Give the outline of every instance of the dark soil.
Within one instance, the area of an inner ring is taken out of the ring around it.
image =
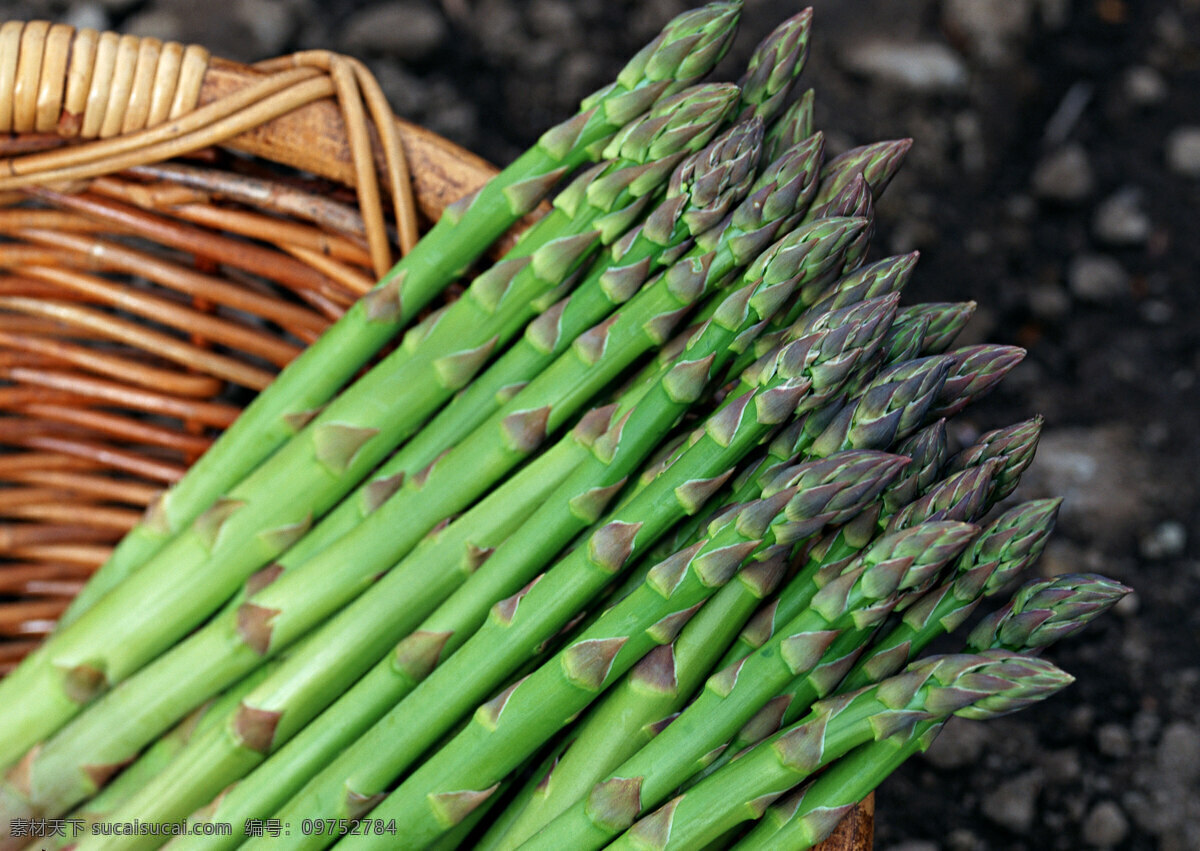
[[[1029,358],[989,400],[959,417],[960,438],[1041,412],[1047,423],[1041,452],[1018,497],[1063,494],[1067,499],[1055,541],[1038,568],[1042,574],[1101,571],[1136,589],[1117,611],[1051,654],[1079,679],[1073,689],[1039,708],[986,726],[963,723],[883,786],[879,800],[878,848],[942,849],[1200,848],[1200,505],[1196,484],[1200,463],[1200,299],[1195,282],[1200,266],[1200,164],[1185,150],[1187,129],[1200,134],[1200,1],[1183,0],[990,0],[817,2],[814,42],[803,85],[816,87],[818,120],[833,150],[897,135],[916,139],[908,163],[883,200],[875,256],[918,248],[923,254],[908,300],[978,300],[980,308],[967,336],[1027,346]],[[545,126],[568,115],[580,96],[607,81],[625,58],[686,4],[675,0],[374,0],[235,0],[225,16],[190,0],[104,0],[98,3],[9,3],[9,16],[47,14],[203,43],[219,55],[247,59],[309,46],[334,47],[369,59],[399,111],[501,164],[527,146]],[[743,33],[723,69],[734,79],[754,43],[800,3],[748,0]]]

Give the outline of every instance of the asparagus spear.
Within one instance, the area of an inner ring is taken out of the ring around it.
[[[1004,607],[988,615],[972,632],[966,641],[971,650],[993,648],[1039,653],[1043,648],[1079,631],[1094,619],[1120,601],[1131,589],[1115,581],[1096,574],[1067,574],[1046,580],[1032,581],[1021,587]]]
[[[782,110],[796,80],[802,71],[807,59],[813,9],[807,8],[780,24],[758,44],[738,85],[742,92],[742,110],[739,121],[754,115],[768,122]],[[812,135],[810,131],[797,138],[803,138]]]
[[[759,818],[775,799],[838,757],[867,742],[924,735],[932,724],[952,714],[975,719],[991,718],[1022,709],[1066,687],[1073,679],[1045,660],[992,650],[983,654],[942,656],[916,662],[901,675],[858,692],[820,702],[803,722],[781,733],[635,824],[609,848],[670,850],[703,846],[745,821]]]
[[[876,345],[895,304],[881,301],[822,317],[802,336],[781,349],[772,363],[760,367],[754,391],[729,401],[694,433],[690,447],[642,492],[603,521],[549,573],[495,608],[487,623],[397,707],[294,798],[282,812],[284,819],[299,813],[356,813],[458,718],[471,709],[592,598],[632,556],[645,548],[675,520],[698,507],[729,475],[731,465],[782,418],[826,398],[849,373],[858,354]],[[500,554],[500,549],[484,567],[488,569]],[[737,325],[755,320],[745,317]]]
[[[373,817],[405,824],[405,847],[421,847],[458,822],[481,799],[479,792],[468,796],[458,790],[488,790],[656,645],[668,643],[705,600],[733,577],[750,553],[764,547],[787,548],[817,533],[826,524],[846,519],[876,496],[903,464],[899,458],[878,453],[847,452],[825,460],[798,465],[780,475],[757,501],[738,507],[709,525],[705,539],[653,566],[642,586],[607,612],[552,659],[478,710],[462,731],[430,757],[373,811]],[[378,846],[382,843],[362,837],[341,843],[348,848]]]
[[[915,641],[907,620],[868,650],[865,657],[859,658],[841,683],[813,678],[796,678],[740,731],[720,760],[726,760],[800,717],[814,701],[827,695],[836,684],[838,691],[846,692],[875,682],[898,671],[943,630],[950,629],[950,617],[943,622],[920,616],[914,621],[927,627]],[[1003,578],[1013,576],[1039,554],[1050,529],[1043,527],[1036,533],[1019,537],[1021,521],[1037,523],[1037,513],[1026,516],[1001,518],[981,534],[958,559],[953,572],[959,578],[920,597],[908,595],[897,601],[894,610],[920,607],[925,601],[939,598],[949,586],[978,588],[992,576],[996,577],[997,587],[1003,587]],[[984,481],[980,484],[968,483],[962,498],[954,500],[948,511],[926,510],[907,526],[932,520],[952,520],[973,519],[977,513],[970,510],[971,503],[978,504],[987,489]],[[821,660],[824,665],[836,665],[854,654],[856,658],[871,641],[874,630],[864,629],[848,632],[839,638]],[[965,474],[960,474],[947,481],[965,481]],[[960,611],[963,619],[970,613],[973,605]],[[976,481],[987,479],[983,467]]]
[[[812,217],[819,215],[818,211],[846,188],[860,174],[869,185],[875,200],[880,197],[899,169],[912,143],[911,138],[879,142],[851,149],[827,162],[821,172],[821,186],[813,203]]]
[[[728,134],[680,166],[673,177],[680,191],[691,182],[689,207],[681,206],[684,196],[668,190],[669,199],[647,218],[647,222],[614,244],[606,257],[594,265],[572,296],[547,310],[503,356],[465,389],[367,482],[353,498],[345,500],[278,561],[286,567],[304,560],[361,523],[379,505],[378,492],[394,487],[401,474],[412,475],[434,461],[572,345],[577,337],[637,291],[658,264],[667,263],[676,250],[688,244],[687,235],[701,232],[722,207],[724,196],[737,190],[732,185],[722,190],[723,179],[736,180],[749,151],[738,145],[739,160],[728,167],[712,160],[717,152],[734,156],[735,139]],[[815,188],[814,175],[821,156],[821,140],[817,136],[768,167],[733,216],[700,233],[700,243],[676,262],[695,259],[708,265],[708,281],[717,282],[735,269],[750,262],[796,209],[803,209]],[[755,130],[751,125],[741,137],[744,145],[751,148]],[[671,287],[671,280],[659,280],[659,287]]]
[[[902,308],[898,313],[897,320],[914,320],[923,316],[929,318],[930,324],[921,344],[920,350],[923,355],[940,354],[946,351],[960,332],[974,314],[977,304],[973,301],[957,303],[923,303]]]
[[[584,100],[577,115],[543,133],[538,142],[479,191],[452,210],[379,283],[370,295],[355,305],[276,379],[192,468],[188,475],[158,501],[145,520],[130,533],[65,613],[60,623],[69,624],[153,555],[294,433],[297,417],[320,406],[451,281],[459,276],[495,239],[535,206],[566,174],[586,161],[595,161],[609,138],[659,99],[703,77],[727,51],[739,18],[741,2],[716,2],[676,17],[622,69],[615,82]]]
[[[774,159],[800,140],[811,136],[814,131],[814,111],[815,93],[810,88],[797,101],[787,108],[768,126],[764,141],[764,152],[767,159]]]
[[[479,843],[479,851],[508,851],[515,848],[561,812],[600,779],[647,743],[676,713],[715,666],[725,646],[729,644],[743,624],[785,576],[787,561],[783,554],[774,553],[745,567],[689,620],[672,643],[652,649],[592,707],[572,733],[572,742],[552,765],[533,775],[508,809],[520,811],[498,821]]]
[[[824,838],[846,812],[916,752],[925,750],[943,726],[941,722],[923,722],[907,736],[890,737],[862,746],[837,761],[816,780],[772,805],[761,821],[735,848],[747,851],[782,847],[804,849]],[[1077,631],[1127,593],[1128,589],[1104,577],[1094,576],[1063,576],[1045,583],[1034,583],[1019,591],[1007,611],[1013,616],[992,616],[971,635],[968,646],[977,651],[1037,652],[1048,644]],[[1005,578],[996,585],[1001,588],[1021,568],[1001,567],[998,573]],[[1026,510],[1032,516],[1046,505],[1031,502]],[[973,546],[982,547],[989,537],[986,532]],[[966,616],[955,613],[949,616],[957,622]],[[1032,560],[1016,558],[1018,564]]]
[[[799,676],[830,677],[815,666],[838,635],[848,629],[863,628],[884,618],[900,592],[926,582],[930,574],[959,552],[977,531],[962,523],[934,523],[896,534],[880,542],[814,598],[812,607],[795,618],[758,652],[711,676],[699,696],[653,740],[612,772],[521,847],[529,849],[570,847],[579,849],[598,848],[633,823],[638,814],[664,800],[677,786],[714,759],[736,731],[788,682]]]
[[[346,537],[311,560],[284,573],[242,605],[230,609],[107,696],[98,705],[59,734],[32,759],[29,772],[33,804],[43,811],[58,811],[87,792],[91,773],[81,767],[119,764],[173,718],[228,681],[252,667],[355,597],[365,582],[403,555],[396,542],[412,543],[402,530],[422,531],[454,511],[535,448],[544,434],[553,433],[575,410],[641,352],[659,342],[675,317],[709,288],[713,276],[724,270],[684,263],[631,300],[624,311],[580,339],[587,342],[564,355],[452,451],[439,460],[415,488],[406,484]],[[392,643],[451,590],[456,573],[430,571],[446,548],[441,546],[402,568],[408,607],[392,611],[388,631],[376,631],[371,641]],[[830,220],[797,232],[786,245],[814,247],[806,256],[810,268],[818,269],[827,253],[833,263],[847,221]],[[498,543],[516,524],[508,522],[492,537]],[[487,529],[473,528],[475,544]]]
[[[660,435],[695,397],[689,387],[698,392],[712,363],[733,355],[730,345],[746,327],[761,321],[760,311],[775,309],[806,276],[839,261],[839,249],[859,225],[849,220],[828,220],[787,236],[746,273],[750,283],[726,298],[728,307],[677,358],[678,370],[659,381],[653,400],[601,412],[599,422],[612,423],[608,437],[598,438],[585,452],[586,460],[523,528],[524,544],[508,541],[471,578],[472,604],[457,603],[441,618],[482,617],[490,603],[504,594],[489,592],[490,575],[510,584],[507,569],[534,570],[595,517],[629,471],[658,440]],[[328,679],[340,676],[342,689],[352,682],[354,670],[346,659],[339,665],[312,665],[300,659],[288,664],[274,682],[249,697],[234,726],[243,731],[237,740],[196,746],[191,761],[182,760],[177,776],[192,775],[181,795],[157,795],[149,789],[138,805],[185,812],[212,793],[262,759],[262,755],[285,741],[340,688]],[[381,583],[335,620],[344,637],[326,642],[330,654],[369,661],[381,655],[395,616],[390,587],[409,598],[415,595],[429,600],[430,573],[434,590],[453,588],[435,572],[438,563],[418,560],[391,572]],[[424,660],[432,650],[432,662],[470,635],[471,620],[446,630],[427,620],[413,637],[425,643]],[[453,452],[435,465],[429,477],[446,476],[450,491],[461,488],[462,478],[474,474],[470,456],[464,456],[465,469],[451,463]],[[654,333],[634,311],[627,311],[630,330],[640,334]],[[626,356],[635,339],[626,344],[603,347],[610,361]],[[389,664],[386,679],[411,682],[412,670],[396,670]],[[592,362],[589,373],[598,370],[605,360]],[[515,591],[528,577],[515,580]],[[703,279],[703,266],[695,273]]]
[[[614,239],[686,152],[704,146],[737,94],[732,86],[708,86],[681,93],[656,106],[647,119],[628,126],[610,143],[609,151],[620,158],[577,182],[556,199],[559,209],[533,227],[522,242],[541,244],[530,255],[504,262],[478,278],[463,296],[406,338],[406,343],[340,396],[284,447],[232,490],[123,585],[46,643],[40,652],[0,685],[0,723],[10,732],[0,750],[2,764],[73,716],[105,687],[119,682],[183,635],[233,593],[240,582],[303,535],[313,518],[327,510],[459,387],[467,383],[496,345],[511,336],[529,320],[537,300],[557,288],[605,234]],[[21,700],[2,699],[15,692]]]

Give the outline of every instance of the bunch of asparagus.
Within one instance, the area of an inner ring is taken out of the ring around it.
[[[1057,500],[1026,501],[990,518],[1034,456],[1040,419],[997,430],[951,456],[945,420],[994,387],[1023,357],[1011,346],[952,347],[974,304],[898,305],[916,255],[867,263],[874,204],[902,163],[908,140],[867,145],[828,159],[813,123],[813,92],[791,97],[807,53],[811,12],[790,18],[760,44],[739,84],[698,84],[728,48],[741,4],[724,0],[677,17],[603,89],[475,195],[456,204],[384,280],[278,379],[126,539],[69,611],[57,633],[0,686],[0,816],[6,847],[23,847],[35,825],[69,816],[76,848],[144,848],[164,843],[161,826],[189,824],[172,846],[394,848],[809,847],[907,756],[927,746],[949,716],[992,717],[1047,697],[1071,679],[1035,654],[1112,605],[1126,590],[1099,576],[1073,576],[1027,586],[974,631],[962,655],[918,656],[1038,558],[1053,524]],[[461,298],[411,322],[503,232],[582,168],[504,259],[473,279]],[[352,377],[402,330],[401,344],[358,378]]]

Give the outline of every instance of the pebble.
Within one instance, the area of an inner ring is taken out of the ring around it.
[[[966,828],[959,828],[949,832],[945,838],[945,844],[947,851],[986,851],[986,845],[980,837]]]
[[[948,0],[943,7],[943,19],[948,29],[966,37],[972,52],[987,62],[1001,62],[1012,59],[1012,45],[1028,35],[1032,21],[1032,3],[1028,0]]]
[[[980,757],[988,744],[989,732],[985,724],[960,718],[954,718],[945,727],[924,755],[926,760],[940,769],[951,769],[963,767],[975,763]]]
[[[1187,534],[1186,527],[1178,521],[1168,520],[1157,525],[1149,534],[1142,538],[1139,549],[1142,556],[1148,559],[1160,560],[1179,556],[1184,552],[1187,541]]]
[[[967,68],[961,57],[947,46],[935,42],[921,43],[870,41],[851,46],[843,55],[843,61],[851,71],[880,83],[922,94],[952,93],[964,90],[968,80]]]
[[[1101,801],[1089,812],[1084,821],[1082,831],[1085,842],[1090,846],[1102,848],[1110,848],[1122,842],[1129,834],[1129,822],[1121,808],[1114,801]]]
[[[1098,206],[1092,222],[1093,231],[1099,240],[1112,245],[1141,245],[1149,238],[1152,227],[1151,221],[1142,208],[1142,193],[1135,187],[1126,187],[1111,195]]]
[[[352,54],[381,53],[403,62],[419,62],[427,58],[442,44],[448,33],[446,21],[436,9],[425,3],[401,0],[368,7],[352,15],[344,24],[339,40],[341,49]]]
[[[1200,127],[1192,126],[1177,128],[1166,138],[1166,157],[1169,168],[1177,174],[1187,177],[1200,177]]]
[[[1160,781],[1165,784],[1186,786],[1200,779],[1200,729],[1184,721],[1175,721],[1164,729],[1156,754],[1156,762]]]
[[[1119,724],[1109,723],[1101,726],[1096,732],[1097,746],[1100,753],[1106,756],[1119,759],[1129,756],[1132,750],[1132,739],[1129,731]]]
[[[1058,286],[1051,284],[1041,284],[1032,288],[1028,294],[1030,310],[1040,319],[1053,322],[1064,319],[1069,315],[1071,307],[1071,299],[1065,290]]]
[[[257,53],[265,57],[282,53],[296,30],[297,20],[293,10],[285,0],[237,0],[233,7],[233,16],[247,27],[257,44]]]
[[[1151,106],[1162,102],[1167,96],[1167,85],[1161,74],[1152,67],[1138,65],[1126,70],[1123,82],[1125,95],[1134,104],[1140,106]]]
[[[62,19],[63,22],[78,29],[92,28],[102,32],[111,28],[111,22],[109,14],[104,4],[100,2],[82,2],[71,5]]]
[[[1080,144],[1069,144],[1054,151],[1040,161],[1033,172],[1032,183],[1035,194],[1041,199],[1063,203],[1077,203],[1092,195],[1095,179],[1087,152]]]
[[[1081,254],[1071,259],[1067,272],[1068,287],[1073,295],[1084,301],[1101,304],[1106,304],[1114,302],[1129,294],[1131,280],[1129,274],[1117,260],[1107,255],[1091,254]]]
[[[1042,784],[1041,773],[1035,770],[1018,776],[996,787],[983,798],[981,808],[984,814],[992,821],[1017,833],[1027,833],[1032,829],[1036,816],[1036,803]]]

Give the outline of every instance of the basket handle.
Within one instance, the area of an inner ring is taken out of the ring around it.
[[[381,275],[392,265],[378,188],[382,178],[393,200],[403,251],[416,240],[416,208],[435,221],[448,204],[479,187],[496,169],[451,143],[394,116],[374,79],[359,61],[325,51],[307,51],[251,67],[211,57],[205,48],[39,21],[0,24],[0,132],[49,135],[81,143],[0,160],[0,191],[83,179],[169,158],[217,144],[263,156],[357,188],[377,274]],[[409,163],[418,177],[411,183]]]

